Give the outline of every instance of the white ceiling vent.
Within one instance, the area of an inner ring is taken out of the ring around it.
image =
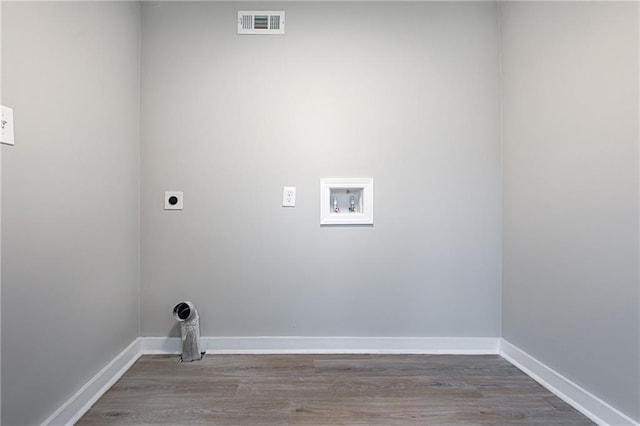
[[[285,34],[285,11],[238,11],[237,34]]]

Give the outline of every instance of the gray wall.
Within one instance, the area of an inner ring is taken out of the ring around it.
[[[500,336],[500,268],[499,61],[496,6],[492,3],[143,3],[142,84],[142,284],[142,336],[179,335],[170,311],[182,299],[194,300],[200,311],[203,336]],[[373,227],[319,227],[319,180],[322,176],[375,178],[375,223]],[[236,14],[239,9],[286,9],[286,36],[236,36]],[[184,190],[184,211],[163,211],[163,191]],[[297,186],[299,204],[294,208],[281,208],[282,185]]]
[[[2,2],[0,2],[0,105],[3,105],[2,88],[2,57],[1,53],[2,37],[1,25],[2,19]],[[2,213],[2,187],[1,183],[2,169],[2,147],[0,144],[0,243],[2,239],[2,219],[1,221]],[[1,308],[2,302],[2,256],[1,243],[0,246],[0,332],[1,330],[1,324],[2,312]],[[2,388],[1,384],[2,370],[0,369],[0,424],[2,419],[1,400],[2,402],[1,388]],[[2,342],[1,333],[0,334],[0,367],[1,367]]]
[[[638,3],[539,3],[501,3],[504,111],[504,203],[503,336],[507,340],[635,419],[640,419],[639,320],[638,255]]]
[[[2,210],[2,423],[7,425],[36,424],[44,420],[139,335],[138,184],[139,64],[140,6],[131,2],[43,3],[3,3],[2,24],[2,100],[15,109],[16,147],[2,150]]]

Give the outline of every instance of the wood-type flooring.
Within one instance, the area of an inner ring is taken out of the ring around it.
[[[592,425],[588,419],[497,355],[206,355],[202,361],[179,363],[177,355],[141,356],[130,369],[79,421],[78,425],[267,425],[506,425],[516,424],[537,425]]]

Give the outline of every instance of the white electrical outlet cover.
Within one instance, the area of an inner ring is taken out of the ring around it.
[[[283,199],[282,206],[285,207],[295,207],[296,201],[296,187],[283,187]]]
[[[183,210],[183,191],[166,191],[164,198],[164,210]]]
[[[10,107],[0,106],[0,143],[2,143],[10,145],[14,145],[14,132],[13,111]]]

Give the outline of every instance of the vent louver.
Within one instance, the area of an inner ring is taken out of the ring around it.
[[[237,30],[237,34],[285,34],[285,11],[238,11]]]

